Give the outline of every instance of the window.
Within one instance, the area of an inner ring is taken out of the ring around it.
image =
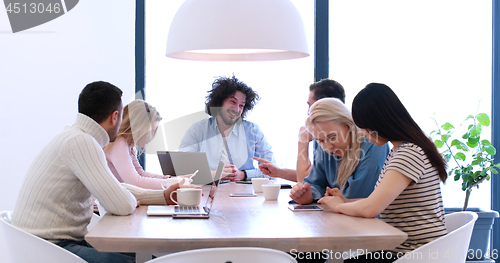
[[[469,114],[477,112],[491,112],[491,2],[468,0],[426,0],[418,2],[395,0],[338,0],[329,2],[330,68],[330,77],[340,82],[346,90],[346,103],[349,108],[354,97],[369,82],[384,82],[396,92],[411,114],[424,131],[428,133],[436,127],[431,118],[434,114],[439,121],[450,121],[457,125]],[[217,77],[234,75],[255,89],[262,98],[247,118],[260,126],[273,147],[278,165],[287,168],[294,168],[297,154],[296,141],[298,129],[306,119],[308,86],[314,81],[313,51],[314,35],[314,1],[293,1],[301,14],[306,25],[311,56],[303,59],[268,62],[200,62],[176,60],[165,57],[165,48],[169,25],[182,0],[148,0],[146,6],[146,99],[159,110],[166,121],[204,110],[204,100],[212,82]],[[445,207],[461,206],[465,195],[451,177],[443,188]],[[481,184],[481,191],[474,191],[468,206],[490,209],[490,186],[488,182]],[[147,154],[148,171],[160,172],[156,155]]]
[[[263,62],[207,62],[187,61],[172,59],[165,56],[166,42],[170,23],[183,0],[148,0],[146,4],[146,99],[159,110],[165,122],[194,113],[204,111],[204,104],[207,91],[211,89],[211,84],[216,77],[234,75],[258,92],[261,99],[251,112],[247,115],[246,119],[259,125],[272,146],[277,164],[282,167],[295,168],[297,153],[297,138],[299,127],[303,125],[307,114],[308,87],[314,80],[313,50],[314,36],[314,1],[293,0],[303,18],[308,36],[311,56],[306,58],[291,60]],[[156,155],[147,153],[146,158],[148,171],[161,173]]]
[[[492,1],[456,0],[428,0],[420,1],[382,0],[373,1],[367,0],[339,0],[330,2],[329,18],[330,54],[330,77],[340,82],[346,90],[346,104],[350,107],[355,94],[370,82],[378,82],[386,84],[394,90],[415,120],[425,132],[429,133],[437,127],[431,118],[435,113],[438,120],[460,124],[467,115],[479,112],[491,113],[491,63]],[[461,191],[459,183],[449,178],[443,188],[444,207],[461,207],[466,193]],[[483,182],[479,190],[474,190],[468,206],[490,209],[490,182]],[[485,130],[484,134],[489,137],[490,130]]]

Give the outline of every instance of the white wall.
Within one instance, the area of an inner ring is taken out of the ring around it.
[[[0,89],[2,93],[0,107],[0,143],[3,149],[0,153],[0,211],[13,209],[25,174],[30,164],[37,154],[55,134],[74,122],[77,112],[77,100],[80,92],[86,84],[98,80],[104,80],[113,83],[124,91],[123,102],[128,103],[134,96],[135,76],[134,52],[135,40],[135,1],[105,0],[107,1],[89,0],[79,2],[77,6],[61,17],[42,25],[22,32],[12,33],[6,12],[0,7]]]

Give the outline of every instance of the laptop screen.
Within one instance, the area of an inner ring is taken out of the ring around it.
[[[209,213],[212,207],[215,194],[215,193],[217,190],[220,180],[224,166],[225,165],[223,161],[221,160],[220,159],[217,170],[215,174],[213,183],[209,192],[209,196],[208,196],[206,205],[205,206],[206,212]]]
[[[162,171],[164,175],[183,175],[190,174],[197,170],[199,170],[198,174],[192,178],[193,180],[192,184],[202,185],[211,184],[213,180],[205,152],[187,152],[165,151],[158,151],[157,153]]]

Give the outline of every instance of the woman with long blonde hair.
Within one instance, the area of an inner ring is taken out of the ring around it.
[[[143,170],[137,158],[138,153],[142,151],[147,144],[154,139],[159,124],[162,118],[156,108],[143,100],[137,99],[125,106],[123,110],[123,119],[116,140],[108,144],[104,149],[108,163],[110,169],[117,179],[121,182],[144,188],[153,189],[162,189],[162,186],[166,185],[166,179],[171,176],[150,173]]]
[[[321,147],[323,151],[319,158],[315,158],[310,174],[301,182],[294,186],[289,196],[300,204],[308,204],[323,197],[327,189],[337,188],[346,196],[353,198],[360,198],[367,197],[372,191],[389,150],[388,145],[376,146],[368,141],[356,126],[347,107],[337,98],[324,98],[316,102],[311,106],[306,123],[306,127]]]

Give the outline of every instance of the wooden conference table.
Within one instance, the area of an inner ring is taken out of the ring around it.
[[[146,216],[147,206],[142,205],[129,216],[115,216],[106,214],[84,238],[99,251],[114,252],[136,252],[139,263],[151,258],[151,253],[169,253],[201,248],[220,247],[265,247],[293,253],[318,251],[330,254],[337,252],[362,249],[371,251],[392,249],[408,238],[405,233],[377,219],[357,218],[326,211],[292,212],[288,208],[290,189],[281,189],[278,201],[266,201],[262,193],[258,193],[256,197],[229,197],[229,193],[253,192],[252,186],[232,182],[219,185],[209,219],[173,219],[167,216]],[[208,190],[204,188],[205,197]],[[201,198],[203,206],[205,198]]]

